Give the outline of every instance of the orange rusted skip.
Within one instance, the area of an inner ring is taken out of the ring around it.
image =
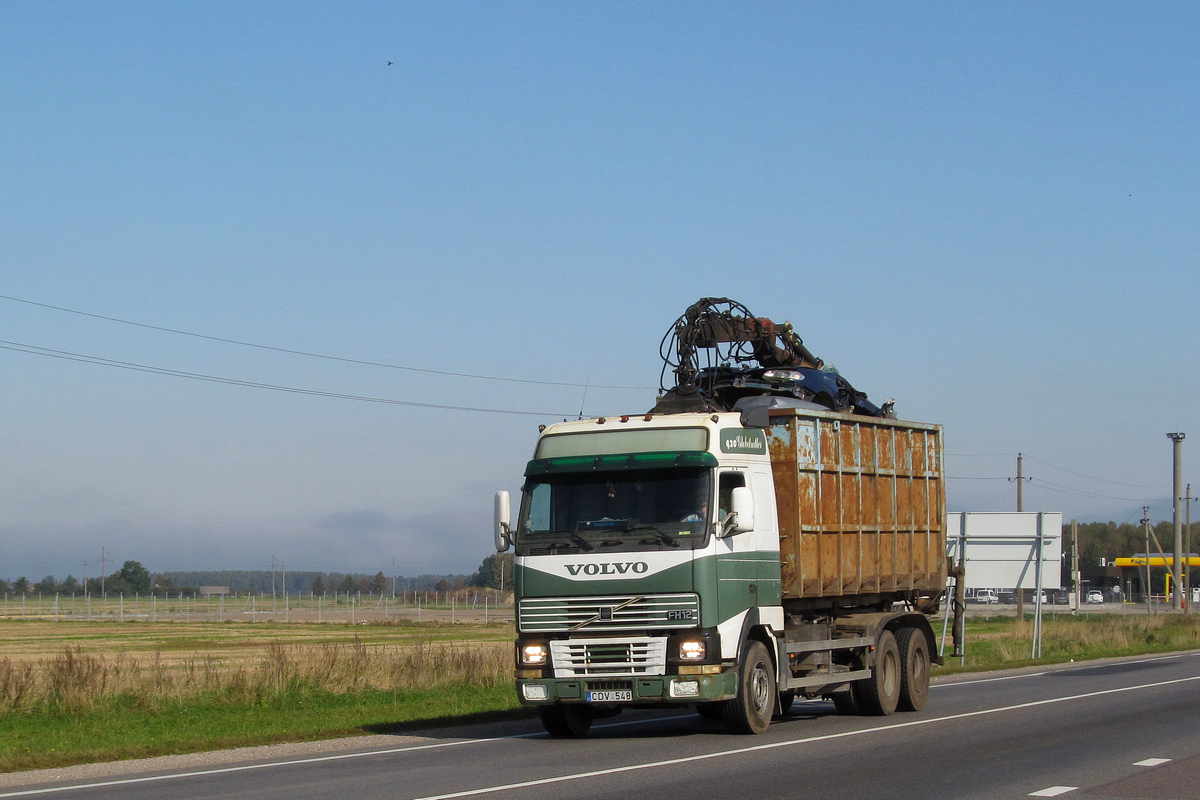
[[[779,512],[783,598],[812,598],[909,591],[938,592],[946,585],[945,499],[941,426],[829,412],[782,409],[772,410],[768,438]]]

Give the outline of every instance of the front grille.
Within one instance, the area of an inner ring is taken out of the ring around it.
[[[550,648],[555,677],[576,678],[599,676],[644,676],[665,674],[666,654],[666,638],[639,637],[631,639],[572,639],[550,641]]]
[[[621,629],[658,630],[696,627],[699,623],[699,598],[695,593],[680,594],[657,594],[640,597],[636,595],[542,598],[524,598],[519,602],[518,623],[520,632],[563,632],[573,630],[593,631]]]

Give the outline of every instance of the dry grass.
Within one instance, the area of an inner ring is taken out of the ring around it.
[[[966,664],[960,667],[955,660],[949,660],[945,671],[993,669],[1036,663],[1047,663],[1200,648],[1200,618],[1168,614],[1148,616],[1124,614],[1084,618],[1062,617],[1043,620],[1042,658],[1036,661],[1031,658],[1032,623],[1029,619],[997,618],[986,621],[970,618],[967,625]]]
[[[146,709],[204,697],[234,704],[257,704],[291,693],[352,693],[370,690],[404,691],[452,684],[485,687],[505,685],[511,681],[511,645],[495,642],[454,643],[422,642],[407,646],[371,646],[357,638],[350,642],[299,644],[270,643],[255,661],[227,664],[212,656],[196,655],[168,663],[157,655],[149,660],[135,658],[127,653],[103,654],[89,652],[78,646],[67,646],[60,654],[34,661],[0,660],[0,714],[69,713],[92,711],[120,698]]]

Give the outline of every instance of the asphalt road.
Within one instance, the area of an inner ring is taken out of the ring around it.
[[[882,718],[838,716],[827,701],[800,702],[761,737],[732,736],[690,712],[634,713],[597,723],[586,740],[550,739],[532,722],[397,742],[395,746],[149,774],[116,776],[78,783],[0,790],[0,796],[141,800],[231,798],[294,800],[480,798],[523,800],[646,798],[669,800],[820,798],[1021,798],[1026,797],[1200,799],[1200,651],[1177,655],[1135,658],[1035,672],[977,675],[935,685],[925,711]]]

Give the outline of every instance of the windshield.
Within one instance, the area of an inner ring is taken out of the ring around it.
[[[518,529],[517,544],[519,553],[644,550],[657,550],[702,547],[708,529],[711,486],[710,469],[641,470],[604,473],[588,472],[538,476],[529,478],[525,486]]]

